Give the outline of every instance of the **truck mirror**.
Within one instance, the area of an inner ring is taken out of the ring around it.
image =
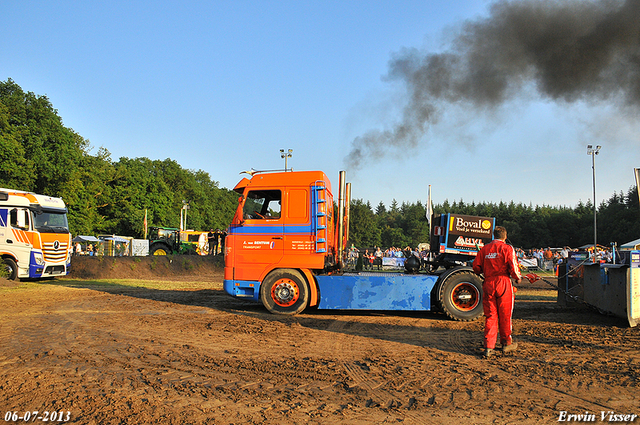
[[[27,225],[28,221],[27,216],[26,217],[27,211],[25,210],[19,209],[15,209],[11,210],[10,214],[12,227],[23,229],[25,229],[29,226]]]
[[[242,196],[238,198],[238,206],[236,209],[236,211],[232,220],[232,224],[237,225],[243,225],[244,223],[243,206],[243,198]]]
[[[24,210],[18,212],[18,227],[22,228],[23,229],[27,227],[26,211]]]

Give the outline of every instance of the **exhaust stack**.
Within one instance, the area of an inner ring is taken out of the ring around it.
[[[344,254],[344,247],[345,243],[344,234],[345,207],[346,177],[346,171],[340,171],[339,176],[338,210],[338,241],[337,260],[338,268],[342,269],[344,264],[343,260]]]
[[[349,239],[349,230],[350,212],[351,190],[351,183],[346,183],[345,200],[344,226],[344,247],[346,250]]]

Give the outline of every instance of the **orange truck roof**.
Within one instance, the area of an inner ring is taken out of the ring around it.
[[[261,173],[254,174],[250,179],[244,178],[235,186],[233,190],[241,194],[246,187],[256,186],[254,187],[273,186],[279,187],[308,185],[316,181],[324,181],[327,188],[331,193],[331,184],[327,175],[321,171],[293,171],[289,172]]]

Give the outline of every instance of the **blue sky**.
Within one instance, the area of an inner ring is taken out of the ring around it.
[[[462,24],[486,19],[491,2],[482,0],[438,1],[114,1],[109,2],[4,0],[0,5],[0,80],[12,79],[26,91],[48,96],[66,125],[90,141],[95,151],[104,146],[116,161],[120,157],[174,158],[183,168],[205,170],[223,187],[232,188],[246,169],[276,169],[284,166],[279,149],[294,149],[289,164],[295,170],[323,169],[336,184],[339,170],[346,169],[354,197],[377,203],[426,201],[428,184],[432,185],[434,203],[456,200],[573,206],[593,198],[591,159],[586,153],[586,144],[603,145],[596,161],[598,202],[635,184],[633,167],[640,167],[640,128],[637,109],[622,109],[606,101],[555,101],[539,96],[533,86],[495,108],[470,110],[459,104],[448,105],[415,146],[386,150],[381,158],[366,159],[357,170],[348,161],[354,139],[374,130],[383,130],[398,122],[405,94],[401,84],[388,78],[391,59],[407,49],[434,52],[444,51],[451,45],[452,35]]]

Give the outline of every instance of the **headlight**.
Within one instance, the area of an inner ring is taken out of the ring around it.
[[[38,252],[35,252],[34,255],[34,261],[39,265],[43,265],[45,264],[44,259],[42,253]]]

